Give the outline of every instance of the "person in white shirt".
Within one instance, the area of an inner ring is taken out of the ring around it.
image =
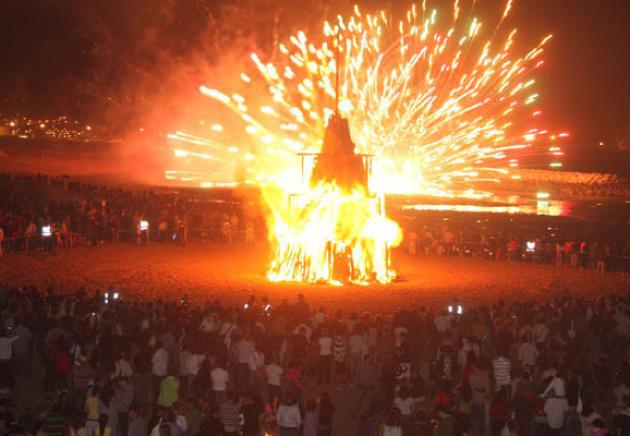
[[[265,369],[265,356],[261,346],[256,346],[254,351],[250,355],[248,363],[250,374],[250,380],[249,384],[254,390],[257,394],[261,394],[263,385]]]
[[[199,372],[202,364],[207,357],[203,354],[199,354],[194,352],[190,352],[187,356],[185,364],[185,369],[187,381],[187,385],[189,389],[193,386],[193,383]]]
[[[312,320],[312,324],[316,329],[320,326],[325,323],[326,319],[327,318],[323,307],[320,307],[317,312],[313,315]]]
[[[276,421],[280,429],[280,436],[297,436],[302,422],[300,410],[297,404],[293,398],[289,396],[280,404],[276,413]]]
[[[216,331],[219,325],[219,319],[217,314],[213,313],[205,316],[202,321],[200,327],[199,325],[199,330],[205,333],[212,333]]]
[[[157,341],[156,346],[156,350],[153,355],[151,360],[152,364],[152,369],[154,388],[154,392],[157,399],[158,394],[159,396],[160,385],[162,378],[166,377],[168,372],[168,354],[162,345],[161,341]]]
[[[269,398],[269,402],[273,405],[275,400],[279,399],[281,391],[281,375],[283,374],[283,370],[281,366],[277,364],[277,359],[273,358],[271,362],[265,367],[265,372],[267,377],[267,381]]]
[[[617,385],[613,388],[613,392],[615,399],[615,405],[612,413],[620,413],[620,411],[627,409],[625,398],[630,397],[630,387],[627,386],[623,380],[618,380]]]
[[[367,350],[367,342],[365,336],[360,332],[355,330],[349,339],[348,343],[350,362],[350,376],[351,380],[354,380],[356,372],[356,368],[359,363],[363,360],[363,356]]]
[[[446,311],[443,310],[435,316],[434,320],[434,324],[439,335],[443,335],[447,333],[450,322],[450,318]]]
[[[411,423],[415,406],[415,402],[408,389],[406,386],[402,386],[399,393],[394,400],[394,406],[400,411],[401,415],[401,419],[402,427],[407,427]]]
[[[459,351],[457,357],[460,370],[462,371],[466,364],[471,352],[473,352],[476,358],[480,357],[480,347],[478,343],[468,337],[462,337],[462,346]]]
[[[31,349],[33,336],[30,330],[25,326],[20,318],[17,318],[15,323],[16,325],[13,331],[13,335],[19,337],[12,345],[12,359],[14,363],[15,371],[15,376],[22,376],[31,377],[31,370],[32,354]]]
[[[187,434],[189,427],[187,418],[183,415],[182,414],[183,408],[181,403],[176,403],[174,406],[174,410],[176,414],[175,419],[175,424],[182,430],[183,434]]]
[[[235,380],[234,380],[236,389],[240,391],[247,391],[249,387],[250,376],[249,371],[249,361],[250,357],[255,351],[255,345],[248,335],[246,335],[233,345],[233,349],[231,350],[236,361],[235,376]]]
[[[408,336],[408,331],[407,327],[401,326],[396,326],[394,329],[395,343],[395,345],[398,349],[401,346],[403,339],[407,334]]]
[[[13,382],[12,377],[12,367],[11,363],[12,353],[12,344],[19,339],[20,336],[12,335],[4,328],[0,328],[0,388],[5,390],[11,388]]]
[[[293,329],[293,334],[297,334],[303,331],[307,341],[308,342],[310,343],[312,332],[312,330],[307,324],[303,323],[295,327],[294,331]]]
[[[228,318],[224,318],[221,324],[220,330],[219,331],[219,335],[224,338],[224,343],[227,349],[231,349],[232,343],[232,336],[237,330],[237,325],[235,320]]]
[[[333,340],[329,333],[328,329],[324,328],[318,340],[319,352],[319,364],[318,371],[319,383],[320,385],[330,383],[331,379],[332,351]]]
[[[538,350],[534,344],[531,338],[531,334],[527,333],[523,339],[523,341],[518,350],[518,358],[522,365],[528,365],[534,368],[539,354]]]
[[[212,383],[212,388],[216,404],[220,404],[226,400],[227,396],[226,392],[229,378],[228,371],[220,366],[217,366],[211,370],[210,375]]]
[[[113,379],[117,378],[124,377],[130,380],[133,374],[132,364],[128,359],[126,353],[121,352],[118,359],[115,364],[115,368],[111,378]]]
[[[401,415],[399,409],[393,408],[389,413],[389,414],[383,425],[382,431],[381,432],[382,436],[402,436],[403,434],[401,423]]]
[[[535,344],[542,344],[546,343],[551,330],[549,328],[545,323],[544,318],[541,314],[534,324],[532,328],[533,339]]]
[[[541,395],[541,398],[545,399],[544,407],[543,409],[547,418],[548,423],[547,424],[552,431],[558,432],[563,426],[565,413],[568,409],[568,402],[566,398],[566,393],[564,380],[556,374],[556,370],[548,370],[544,372],[542,377],[544,381],[548,381],[548,385]]]

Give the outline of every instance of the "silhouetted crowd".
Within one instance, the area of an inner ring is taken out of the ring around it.
[[[567,290],[546,302],[500,301],[489,307],[467,307],[457,299],[440,311],[418,306],[394,313],[355,313],[350,310],[328,311],[299,296],[295,302],[274,302],[254,295],[240,307],[228,307],[219,300],[193,302],[185,295],[173,302],[130,300],[121,292],[111,288],[88,295],[83,289],[72,293],[0,287],[1,326],[0,343],[0,434],[145,436],[150,435],[329,435],[333,434],[382,435],[557,435],[580,436],[630,433],[630,305],[627,296],[604,296],[588,300],[572,296]]]
[[[76,245],[97,246],[104,242],[128,242],[145,244],[152,241],[185,245],[191,240],[202,242],[236,243],[253,243],[267,235],[264,219],[258,205],[236,197],[231,192],[185,191],[180,192],[166,189],[147,190],[97,185],[68,178],[37,175],[0,174],[0,252],[43,250],[51,252],[71,248]],[[608,270],[629,272],[630,268],[630,239],[618,233],[614,239],[567,238],[558,236],[557,231],[529,231],[527,235],[517,231],[515,225],[511,235],[492,227],[472,230],[465,225],[437,225],[409,226],[405,231],[406,250],[411,254],[418,253],[444,255],[479,256],[494,260],[524,261],[595,269],[601,274]]]
[[[243,208],[247,203],[226,193],[222,194],[164,190],[152,190],[102,186],[61,177],[6,174],[0,174],[0,245],[4,251],[27,251],[41,249],[54,252],[60,249],[69,249],[76,245],[97,246],[104,242],[130,242],[147,243],[151,240],[186,245],[190,238],[202,242],[218,242],[231,243],[238,240],[250,243],[265,234],[261,216],[254,208]]]
[[[594,269],[601,275],[608,270],[630,272],[630,241],[626,235],[620,235],[615,239],[598,240],[586,239],[572,239],[560,238],[551,232],[536,236],[528,236],[516,234],[506,235],[498,231],[479,231],[475,232],[460,230],[443,225],[441,226],[425,226],[421,230],[409,229],[406,233],[406,249],[410,254],[476,256],[495,261],[521,261],[585,269]]]

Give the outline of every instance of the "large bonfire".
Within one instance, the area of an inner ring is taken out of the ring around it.
[[[395,276],[389,257],[389,249],[400,242],[400,228],[385,215],[384,193],[407,193],[478,198],[492,196],[492,192],[478,189],[479,182],[497,183],[506,178],[518,179],[519,156],[560,137],[536,126],[541,111],[535,106],[539,95],[533,91],[533,71],[544,64],[540,54],[551,35],[545,36],[536,47],[520,55],[512,54],[517,29],[502,29],[513,4],[508,0],[497,26],[483,38],[482,24],[456,0],[449,26],[439,27],[436,12],[413,6],[402,20],[396,22],[388,13],[364,14],[356,7],[352,16],[324,23],[322,33],[310,39],[301,31],[279,46],[280,58],[265,63],[258,54],[251,55],[255,72],[242,72],[243,91],[230,94],[202,85],[199,91],[224,105],[242,124],[244,133],[235,144],[219,122],[211,125],[212,137],[179,132],[169,136],[177,141],[176,156],[204,160],[206,171],[194,173],[179,169],[167,170],[166,178],[198,181],[201,186],[214,186],[226,181],[226,168],[240,177],[227,182],[259,185],[269,209],[268,225],[275,252],[268,278],[276,280],[340,283],[390,282]],[[334,159],[328,159],[327,142],[338,144]],[[347,168],[353,168],[355,176],[347,177]],[[548,150],[563,153],[556,144]]]

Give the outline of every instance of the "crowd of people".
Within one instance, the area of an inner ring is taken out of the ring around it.
[[[0,174],[0,255],[12,251],[44,250],[54,252],[60,249],[68,249],[78,244],[96,246],[104,242],[121,242],[146,243],[153,241],[186,245],[189,241],[234,243],[239,242],[252,243],[266,236],[265,221],[258,206],[226,192],[217,194],[203,191],[183,191],[134,189],[97,185],[61,177],[34,175]],[[472,229],[454,224],[438,225],[409,226],[405,229],[406,247],[410,254],[418,253],[443,255],[482,256],[494,260],[518,260],[595,269],[602,274],[607,270],[630,271],[630,241],[619,235],[615,240],[596,240],[585,238],[565,238],[555,232],[543,231],[525,234],[514,228],[508,233],[497,228]]]
[[[630,302],[625,294],[579,299],[565,290],[546,302],[499,301],[489,306],[467,307],[457,299],[441,310],[413,306],[395,313],[359,313],[321,308],[300,295],[293,304],[284,299],[280,304],[252,295],[241,307],[226,307],[220,300],[191,302],[185,295],[176,301],[127,300],[127,296],[112,288],[88,294],[82,289],[73,293],[2,287],[0,291],[0,434],[131,436],[202,435],[245,435],[318,436],[342,434],[398,436],[429,435],[537,435],[598,436],[630,433]],[[37,400],[28,407],[15,402],[27,380],[35,384],[30,395]]]
[[[515,231],[511,234],[506,234],[499,231],[474,231],[454,230],[444,225],[439,226],[424,226],[420,231],[415,228],[408,229],[406,233],[406,249],[410,254],[476,256],[483,257],[495,261],[522,261],[575,268],[594,269],[600,274],[604,274],[607,270],[630,272],[630,240],[624,240],[624,235],[620,235],[614,240],[571,239],[559,237],[554,233],[522,235]]]
[[[238,240],[250,242],[264,234],[262,219],[255,207],[245,208],[248,203],[234,197],[229,193],[219,193],[137,189],[98,185],[68,178],[39,175],[0,174],[0,254],[9,251],[27,251],[37,249],[52,251],[71,248],[76,244],[96,246],[104,242],[140,242],[158,241],[186,245],[190,238],[202,242],[212,241],[230,243]]]

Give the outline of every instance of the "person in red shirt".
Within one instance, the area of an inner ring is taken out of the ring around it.
[[[507,403],[505,399],[505,395],[500,391],[495,394],[495,395],[491,404],[489,414],[492,433],[493,436],[500,436],[502,431],[508,420],[509,416],[509,408]]]
[[[516,238],[513,238],[508,242],[507,247],[508,257],[508,261],[512,261],[516,259],[516,254],[518,247],[518,242]]]
[[[450,409],[453,404],[447,383],[442,382],[438,388],[433,400],[434,406],[437,410],[438,408],[445,409]]]
[[[72,364],[69,353],[64,348],[60,341],[58,341],[51,347],[50,354],[52,361],[54,376],[54,385],[55,389],[68,389],[68,378],[72,369]]]

